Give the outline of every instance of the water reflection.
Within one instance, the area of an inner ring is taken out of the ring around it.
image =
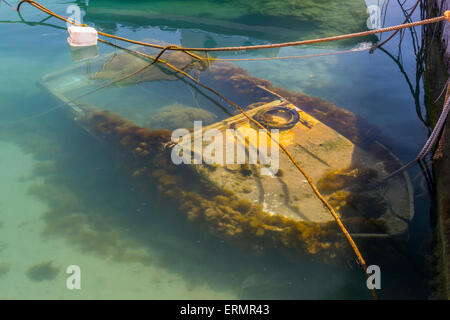
[[[134,28],[156,26],[167,31],[174,31],[182,29],[183,38],[182,45],[192,47],[196,45],[203,47],[220,46],[230,44],[256,44],[255,39],[278,42],[321,37],[337,34],[351,33],[366,29],[368,16],[366,4],[363,0],[341,1],[254,1],[250,2],[238,0],[220,1],[206,1],[202,0],[190,1],[188,5],[181,0],[143,2],[135,1],[124,3],[116,0],[112,7],[108,1],[92,2],[86,6],[84,1],[77,2],[86,10],[85,21],[94,23],[99,27],[111,32],[117,31],[118,23]],[[217,36],[217,34],[230,35],[229,37]],[[355,43],[351,41],[346,43]]]

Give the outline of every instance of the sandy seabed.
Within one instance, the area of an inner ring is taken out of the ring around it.
[[[0,141],[0,180],[0,299],[178,299],[189,298],[232,299],[237,297],[235,292],[216,292],[206,287],[196,286],[194,291],[191,285],[180,277],[161,268],[132,262],[119,262],[101,258],[93,254],[83,253],[75,246],[62,239],[46,239],[42,234],[45,224],[42,217],[48,208],[46,204],[40,201],[28,191],[31,186],[44,183],[41,178],[33,176],[33,169],[39,162],[30,154],[24,153],[18,145],[10,142]],[[66,286],[67,275],[66,268],[70,265],[78,265],[81,269],[81,290],[69,290]]]

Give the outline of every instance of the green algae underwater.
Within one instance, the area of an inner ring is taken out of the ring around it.
[[[176,204],[161,197],[156,184],[144,189],[128,174],[126,164],[113,150],[77,125],[62,108],[37,118],[32,117],[60,103],[35,83],[43,76],[73,65],[65,40],[65,31],[46,27],[17,24],[2,24],[0,34],[11,41],[3,43],[1,71],[11,77],[1,79],[4,98],[0,112],[2,119],[15,124],[0,127],[2,176],[0,206],[0,297],[11,299],[25,298],[92,299],[114,298],[127,299],[223,298],[240,299],[289,299],[370,298],[362,272],[350,254],[337,264],[325,264],[319,258],[287,255],[276,249],[261,250],[240,246],[192,227],[190,222],[182,217]],[[238,65],[252,75],[286,89],[327,100],[349,110],[379,129],[376,134],[384,135],[395,154],[405,161],[413,156],[426,136],[426,130],[417,118],[409,92],[399,73],[381,52],[370,55],[357,53],[350,57],[322,57],[312,61],[278,62],[258,65],[243,62]],[[284,41],[259,26],[285,15],[294,4],[286,0],[286,7],[278,8],[280,2],[264,1],[258,8],[246,1],[192,1],[188,10],[177,2],[141,2],[135,6],[147,9],[158,23],[150,25],[123,7],[123,1],[102,1],[85,7],[85,20],[101,28],[137,39],[152,37],[172,43],[195,44],[195,39],[219,39],[236,44]],[[410,227],[411,240],[406,247],[388,248],[402,256],[403,263],[382,260],[383,283],[382,298],[424,298],[429,292],[427,254],[428,233],[426,216],[429,210],[428,195],[423,195],[421,179],[416,179],[416,215]],[[139,125],[173,129],[199,117],[211,123],[234,114],[232,109],[207,99],[182,81],[165,80],[152,82],[146,89],[152,97],[148,120]],[[336,10],[343,12],[341,21],[317,22],[321,27],[317,34],[296,25],[302,38],[365,30],[366,8],[362,1],[352,1],[349,11],[342,10],[336,1]],[[141,104],[124,87],[106,89],[89,99],[89,103],[124,110],[130,107],[125,117],[143,119],[137,107]],[[290,9],[289,20],[314,21],[315,11],[323,11],[316,2],[304,1],[298,11]],[[66,267],[74,263],[82,269],[82,291],[65,289]],[[166,15],[175,13],[174,7],[187,16],[197,16],[228,23],[222,30],[212,28],[204,22],[180,21]],[[353,43],[306,49],[300,54],[354,47]],[[66,5],[44,0],[43,5],[62,12]],[[253,27],[242,33],[228,26],[243,22]],[[1,7],[1,20],[14,20],[15,15]],[[26,8],[25,17],[37,20],[43,16]],[[35,47],[37,34],[46,40],[48,47]],[[218,89],[228,97],[237,89],[225,86]],[[386,94],[386,82],[398,89],[395,94]],[[393,7],[392,24],[402,19]],[[414,56],[405,56],[405,64],[414,66]],[[116,92],[121,91],[128,98],[118,102]],[[287,49],[280,52],[287,55],[300,49]],[[252,103],[255,96],[250,94],[244,105]],[[355,11],[362,16],[348,21]],[[7,36],[13,29],[20,37]],[[101,52],[114,51],[102,45]],[[387,112],[400,104],[403,109]],[[290,41],[298,35],[286,34]],[[366,96],[373,96],[375,101],[367,101]],[[397,112],[403,116],[394,121]],[[117,19],[110,10],[124,19]],[[357,129],[352,122],[348,129]]]

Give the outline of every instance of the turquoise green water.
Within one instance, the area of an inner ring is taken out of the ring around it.
[[[283,256],[276,251],[258,255],[201,233],[183,220],[167,219],[168,213],[176,209],[155,194],[147,194],[131,181],[112,152],[77,125],[63,109],[51,110],[60,103],[37,82],[47,74],[76,65],[66,41],[67,33],[62,22],[51,18],[38,25],[46,16],[29,6],[23,6],[22,17],[30,23],[22,23],[16,13],[2,2],[0,13],[0,297],[7,299],[29,298],[84,299],[120,298],[127,299],[208,299],[212,298],[249,299],[329,299],[338,298],[371,299],[361,269],[351,261],[345,266],[330,266]],[[186,46],[229,46],[280,42],[366,30],[367,13],[364,1],[263,1],[199,1],[90,1],[60,2],[48,0],[41,3],[63,15],[68,5],[75,3],[82,8],[84,22],[101,30],[134,39],[154,39]],[[264,62],[242,62],[236,63],[254,76],[269,80],[275,85],[327,100],[360,116],[379,128],[383,139],[403,162],[416,156],[427,136],[427,130],[417,115],[415,102],[403,73],[386,53],[378,50],[372,54],[362,52],[305,59]],[[381,298],[423,298],[428,295],[429,219],[429,196],[418,168],[410,171],[414,184],[416,213],[410,225],[410,236],[406,248],[398,249],[401,262],[377,261],[382,271]],[[160,81],[149,86],[149,111],[176,103],[191,107],[201,106],[219,117],[227,117],[231,112],[200,96],[184,83]],[[224,54],[223,57],[251,57],[305,55],[352,49],[359,44],[356,40],[322,46],[291,48],[254,53]],[[125,116],[139,118],[136,98],[129,92],[119,101],[112,88],[94,94],[89,101],[104,108],[129,110]],[[402,48],[402,65],[410,79],[414,80],[416,64],[411,37],[407,31]],[[66,289],[66,267],[77,264],[81,268],[82,290]],[[400,23],[404,18],[396,1],[391,1],[386,14],[386,26]],[[320,15],[328,5],[339,14],[328,19]],[[396,57],[398,38],[385,47]],[[99,54],[111,53],[115,50],[100,43]]]

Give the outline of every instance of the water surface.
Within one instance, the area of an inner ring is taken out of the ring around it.
[[[0,17],[0,297],[9,299],[30,298],[66,299],[119,298],[127,299],[240,298],[330,299],[339,298],[370,299],[363,273],[351,260],[347,266],[328,266],[315,261],[302,261],[273,252],[258,255],[205,234],[201,234],[187,222],[165,218],[176,208],[155,193],[144,192],[127,176],[114,153],[77,125],[63,108],[53,109],[61,103],[38,83],[47,74],[76,65],[66,41],[67,35],[64,23],[53,18],[46,20],[44,14],[27,5],[23,5],[22,18],[2,2]],[[64,13],[71,3],[81,6],[84,22],[101,30],[134,39],[153,39],[185,46],[231,46],[281,42],[367,30],[366,2],[362,1],[262,1],[265,5],[256,5],[257,1],[91,1],[88,6],[84,1],[62,1],[44,0],[43,4],[58,13]],[[415,81],[416,63],[411,35],[407,30],[402,44],[401,61],[404,73],[390,56],[381,50],[370,53],[366,51],[294,60],[236,62],[252,75],[271,81],[274,85],[329,101],[362,117],[380,129],[380,134],[395,154],[404,162],[414,158],[427,136],[427,129],[418,117],[415,101],[404,75]],[[430,206],[425,181],[416,167],[410,173],[415,189],[415,215],[410,225],[410,237],[406,249],[399,249],[401,263],[378,262],[383,273],[381,298],[423,298],[428,295],[429,215]],[[146,106],[135,99],[130,89],[105,88],[88,99],[103,108],[129,110],[126,116],[139,118],[138,107],[149,113],[178,102],[188,107],[201,106],[223,118],[232,114],[232,109],[217,109],[217,105],[197,93],[182,81],[173,82],[163,81],[147,86],[152,99]],[[322,45],[218,55],[229,58],[306,55],[348,50],[358,46],[359,40]],[[82,268],[82,291],[66,289],[66,267],[74,263]],[[389,1],[384,22],[388,26],[402,22],[404,17],[397,1]],[[385,50],[397,57],[398,37],[386,45]],[[99,54],[115,53],[118,49],[99,44]],[[324,11],[340,13],[330,20],[320,16]],[[407,1],[407,7],[415,1]]]

